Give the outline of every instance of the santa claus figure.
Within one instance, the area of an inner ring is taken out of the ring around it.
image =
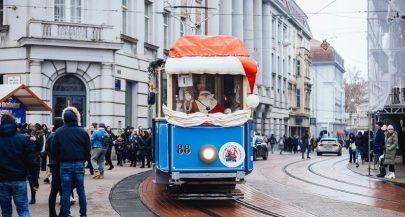
[[[220,105],[216,99],[214,99],[212,95],[209,91],[205,90],[201,90],[197,99],[195,99],[192,103],[192,112],[200,112],[208,114],[209,113],[213,113],[224,112],[224,108]]]

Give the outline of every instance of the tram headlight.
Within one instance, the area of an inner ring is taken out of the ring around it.
[[[199,156],[201,160],[205,163],[209,164],[215,162],[218,157],[218,152],[215,146],[207,144],[200,148],[199,152]]]

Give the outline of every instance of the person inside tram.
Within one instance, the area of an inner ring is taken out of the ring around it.
[[[224,106],[225,104],[225,109],[224,113],[228,114],[236,111],[240,109],[240,103],[238,102],[237,101],[235,97],[235,93],[230,91],[226,93],[225,101]]]
[[[206,85],[204,81],[200,81],[197,86],[198,94],[198,96],[192,103],[191,113],[197,112],[201,112],[206,114],[211,113],[216,113],[220,112],[223,113],[224,109],[220,103],[216,100],[209,90],[207,90]]]

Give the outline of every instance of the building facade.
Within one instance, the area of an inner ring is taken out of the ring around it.
[[[148,75],[147,70],[149,63],[157,58],[164,58],[170,45],[174,40],[182,35],[197,33],[195,28],[186,30],[184,23],[173,14],[181,14],[180,9],[176,9],[170,6],[175,5],[176,1],[143,1],[125,0],[121,1],[67,0],[39,0],[34,3],[28,0],[23,1],[1,0],[0,21],[0,75],[4,84],[13,83],[20,83],[28,85],[34,92],[53,108],[52,114],[41,112],[31,112],[27,114],[27,122],[51,123],[52,117],[60,116],[63,108],[69,105],[76,106],[83,115],[82,125],[87,126],[94,122],[102,122],[113,127],[136,126],[149,126],[147,99],[148,83]]]
[[[327,130],[332,135],[336,135],[336,130],[340,129],[342,130],[346,128],[345,113],[344,81],[343,76],[345,72],[344,61],[334,48],[330,47],[326,50],[320,47],[321,42],[312,39],[311,44],[312,68],[313,91],[311,95],[312,99],[313,109],[312,116],[316,118],[316,125],[314,125],[315,136],[319,136],[321,131]]]
[[[150,62],[159,58],[163,59],[167,56],[170,45],[178,38],[187,34],[214,35],[233,35],[243,40],[252,57],[258,62],[259,68],[255,92],[260,98],[260,104],[255,113],[256,130],[263,135],[275,134],[279,137],[288,133],[289,106],[288,89],[288,74],[292,74],[296,66],[293,60],[299,58],[299,48],[310,35],[305,19],[299,20],[303,13],[292,0],[255,0],[251,1],[231,0],[125,0],[121,1],[93,0],[37,0],[34,5],[30,0],[20,1],[17,6],[12,0],[0,0],[3,5],[0,11],[0,76],[5,84],[18,81],[29,86],[54,109],[53,114],[34,112],[28,114],[27,121],[50,123],[52,118],[61,114],[62,108],[68,105],[77,106],[84,116],[82,125],[88,126],[91,122],[103,122],[114,127],[135,126],[148,126],[150,120],[147,103],[148,77],[147,69]],[[300,16],[292,16],[298,9]],[[305,38],[300,41],[299,36]]]
[[[289,0],[288,4],[290,13],[292,14],[292,18],[290,19],[289,26],[288,40],[291,45],[289,46],[288,65],[290,66],[288,72],[288,78],[289,120],[289,135],[302,136],[305,132],[310,130],[309,118],[311,109],[310,96],[312,90],[311,73],[311,67],[310,42],[312,35],[305,14],[295,2]]]

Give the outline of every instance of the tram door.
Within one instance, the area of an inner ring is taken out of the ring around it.
[[[78,78],[74,76],[65,76],[57,80],[54,86],[53,91],[53,117],[62,117],[62,113],[64,109],[69,106],[76,107],[81,115],[81,125],[85,127],[86,121],[86,90],[84,85],[82,81]]]

